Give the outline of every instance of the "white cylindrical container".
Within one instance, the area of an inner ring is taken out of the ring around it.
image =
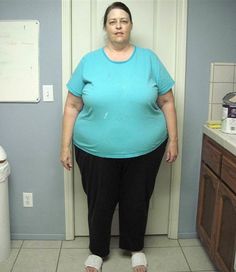
[[[0,262],[1,262],[5,260],[9,257],[10,253],[10,226],[9,209],[9,205],[8,186],[8,177],[10,173],[10,168],[8,163],[6,159],[7,157],[5,152],[3,148],[0,146]]]
[[[236,134],[236,92],[231,92],[226,95],[225,95],[223,99],[222,112],[222,118],[221,131],[225,133],[232,134]]]

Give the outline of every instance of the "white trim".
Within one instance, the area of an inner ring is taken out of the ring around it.
[[[176,59],[175,78],[176,82],[175,87],[175,100],[177,113],[178,125],[179,149],[179,154],[178,158],[172,167],[172,171],[170,197],[170,203],[169,224],[168,237],[172,239],[178,239],[179,208],[181,178],[182,156],[183,133],[184,117],[184,108],[185,86],[186,57],[186,49],[187,27],[187,0],[177,0],[177,12],[176,16],[177,20],[176,25]]]
[[[179,157],[172,167],[171,193],[170,198],[170,207],[169,222],[168,237],[172,239],[178,238],[179,201],[180,197],[181,169],[182,163],[182,145],[183,135],[184,113],[185,80],[186,52],[187,15],[187,0],[176,0],[177,2],[176,45],[176,72],[175,77],[176,81],[175,90],[175,98],[177,111],[179,143]],[[72,27],[71,23],[72,19],[71,8],[71,0],[62,0],[62,83],[63,109],[67,93],[65,86],[67,81],[70,76],[72,68],[71,51],[72,44],[71,35],[71,31]],[[74,199],[73,176],[73,172],[64,171],[65,205],[65,220],[66,234],[65,236],[66,240],[70,240],[74,239],[75,232],[74,231]]]
[[[62,102],[63,110],[67,94],[66,83],[71,74],[72,69],[71,46],[71,31],[72,27],[71,22],[71,0],[62,0]],[[64,169],[64,186],[65,208],[65,240],[74,240],[74,214],[73,179],[73,171],[71,170],[70,172]]]
[[[96,23],[97,19],[96,21],[97,13],[97,2],[95,1],[90,0],[90,17],[91,21],[90,28],[90,40],[91,44],[90,45],[90,49],[91,51],[96,49],[95,45],[96,43],[93,31],[96,29]]]

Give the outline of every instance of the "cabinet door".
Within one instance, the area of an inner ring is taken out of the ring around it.
[[[198,206],[197,225],[197,229],[200,239],[205,246],[208,252],[211,257],[213,256],[213,230],[215,218],[216,198],[217,193],[220,180],[217,177],[204,163],[202,163],[201,170],[200,180],[199,195]]]
[[[217,207],[218,211],[216,224],[215,245],[215,260],[218,267],[220,271],[225,272],[231,272],[235,271],[234,268],[234,262],[236,246],[236,195],[231,191],[222,183],[221,183],[219,187],[217,199]]]
[[[220,176],[221,165],[222,155],[220,146],[218,145],[212,140],[208,137],[206,135],[203,139],[203,140],[202,159],[207,166],[219,176]]]
[[[226,157],[224,154],[222,161],[221,178],[235,194],[236,192],[236,158],[232,156],[230,157],[227,153]]]

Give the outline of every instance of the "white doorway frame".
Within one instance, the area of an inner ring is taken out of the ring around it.
[[[184,115],[185,81],[186,59],[187,19],[187,0],[172,0],[177,2],[176,16],[177,20],[176,25],[176,40],[175,83],[175,100],[177,112],[178,124],[179,146],[179,154],[178,158],[171,168],[171,178],[170,201],[169,217],[168,238],[173,239],[178,239],[179,209],[180,192],[181,178],[183,133]],[[64,106],[67,94],[66,84],[71,75],[72,69],[72,60],[71,56],[72,40],[72,14],[71,10],[72,4],[72,0],[62,0],[62,105],[64,110]],[[64,186],[65,208],[65,240],[73,240],[75,236],[74,209],[74,196],[73,175],[73,171],[64,170]]]

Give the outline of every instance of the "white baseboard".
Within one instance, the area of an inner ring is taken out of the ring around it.
[[[178,233],[178,239],[194,239],[198,238],[198,236],[197,232],[192,232],[190,233]]]
[[[65,240],[65,234],[36,234],[18,233],[11,233],[11,240]]]

